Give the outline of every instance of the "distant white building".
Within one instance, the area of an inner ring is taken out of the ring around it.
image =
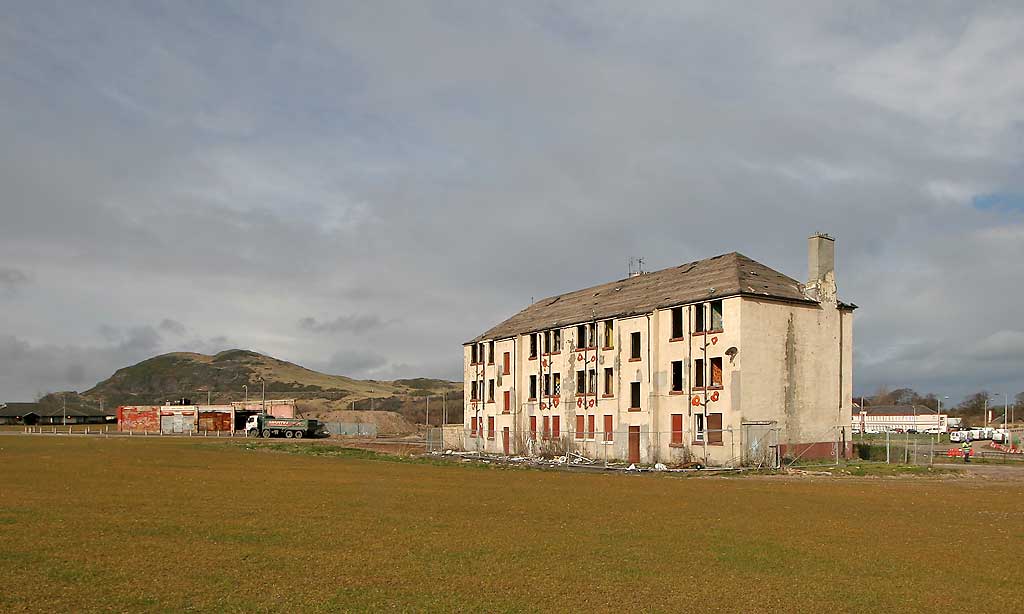
[[[950,419],[947,413],[939,413],[924,405],[906,405],[904,406],[885,406],[858,408],[854,408],[852,418],[852,426],[854,430],[861,432],[907,431],[909,430],[948,433],[952,421],[957,419]]]

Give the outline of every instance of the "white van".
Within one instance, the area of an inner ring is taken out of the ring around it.
[[[952,431],[949,433],[950,443],[960,443],[971,440],[970,435],[971,431]]]

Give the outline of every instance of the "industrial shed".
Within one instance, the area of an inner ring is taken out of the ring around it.
[[[0,424],[22,424],[26,425],[47,424],[100,424],[111,422],[115,419],[114,415],[98,408],[50,406],[37,403],[17,402],[0,403]]]

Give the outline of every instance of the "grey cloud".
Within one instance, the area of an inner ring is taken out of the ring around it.
[[[328,373],[345,375],[352,377],[370,377],[372,372],[388,364],[387,359],[382,355],[369,351],[352,350],[354,351],[338,351],[331,356],[326,363],[319,365],[320,370]]]
[[[299,327],[303,330],[318,333],[365,333],[383,326],[387,324],[380,317],[373,315],[343,315],[330,320],[321,321],[311,317],[306,317],[299,320]]]
[[[0,296],[7,295],[12,295],[30,282],[30,277],[23,271],[14,268],[0,267]]]
[[[159,330],[178,336],[186,335],[187,329],[184,324],[175,320],[165,318],[159,323]]]

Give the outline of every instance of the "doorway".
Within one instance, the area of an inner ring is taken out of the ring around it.
[[[640,426],[630,426],[628,433],[628,440],[629,462],[633,464],[640,463]]]
[[[502,437],[503,449],[504,455],[508,456],[510,453],[510,431],[509,427],[504,427],[502,433]]]

